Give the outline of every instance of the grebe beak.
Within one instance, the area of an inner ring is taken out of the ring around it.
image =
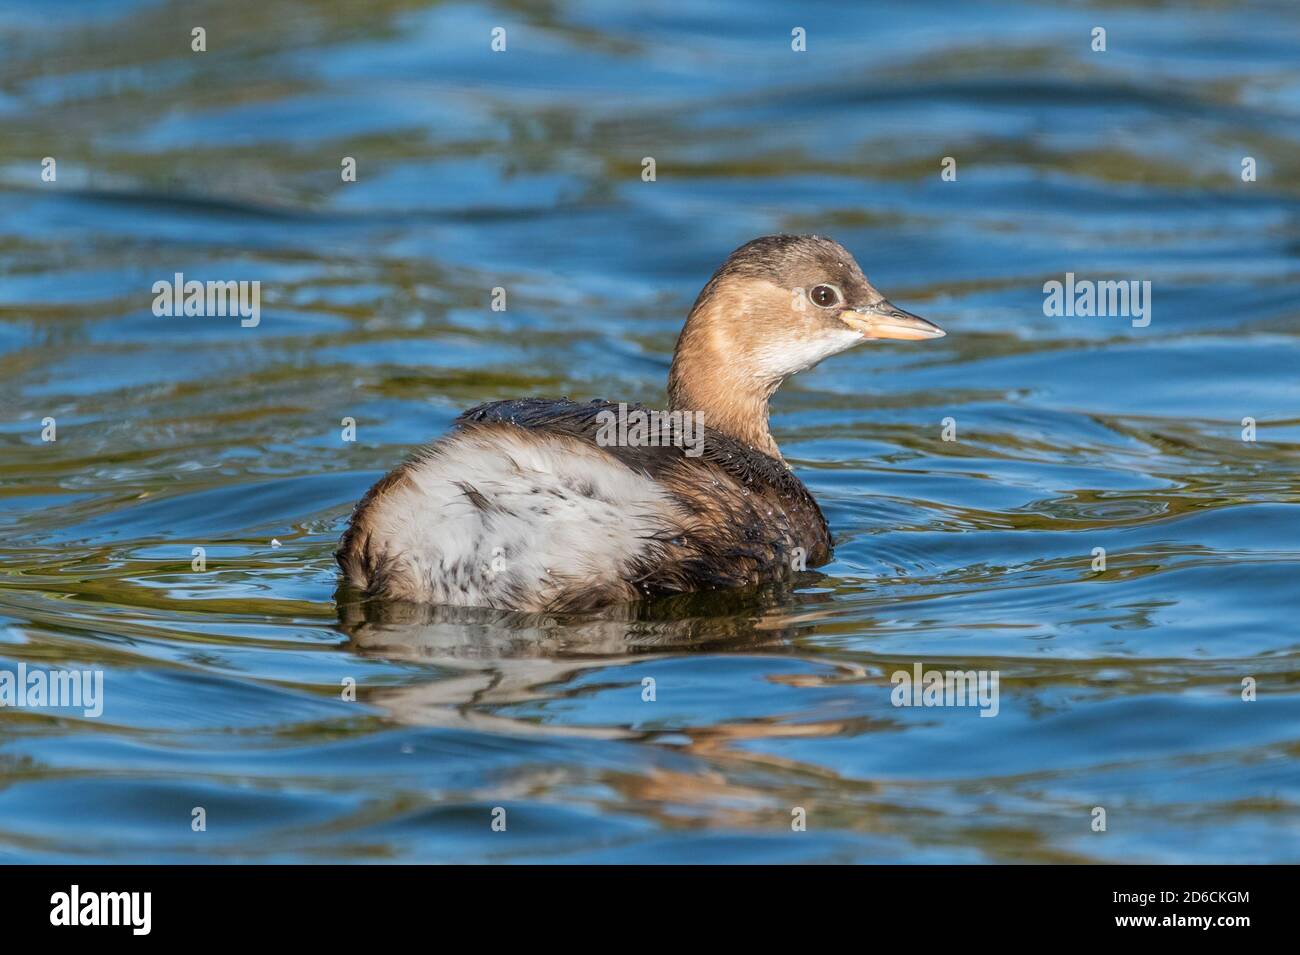
[[[940,328],[927,320],[898,308],[888,301],[882,301],[874,305],[844,310],[839,317],[848,325],[868,339],[923,340],[944,337],[946,333]]]

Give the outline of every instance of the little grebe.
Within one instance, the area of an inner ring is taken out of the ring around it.
[[[826,237],[777,235],[758,238],[735,250],[701,290],[678,339],[668,380],[669,413],[602,401],[523,399],[486,403],[461,414],[450,434],[421,450],[374,485],[356,507],[336,555],[347,581],[370,596],[431,603],[530,611],[578,611],[655,596],[773,582],[831,559],[831,537],[818,505],[781,456],[768,428],[768,401],[785,378],[868,339],[928,339],[945,335],[937,326],[893,306],[870,284],[848,250]]]

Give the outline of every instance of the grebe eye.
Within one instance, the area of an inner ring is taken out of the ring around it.
[[[813,288],[810,294],[813,303],[820,307],[829,307],[836,304],[841,300],[838,291],[834,286],[823,284]]]

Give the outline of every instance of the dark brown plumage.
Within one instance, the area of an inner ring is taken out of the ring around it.
[[[693,534],[667,530],[650,539],[654,544],[627,581],[639,595],[647,597],[771,582],[789,577],[794,569],[819,566],[831,558],[832,544],[826,520],[806,487],[784,464],[706,426],[700,457],[692,458],[679,446],[606,446],[601,450],[662,485],[694,520]],[[596,446],[599,412],[618,413],[617,403],[597,400],[584,403],[545,399],[521,399],[486,403],[463,413],[457,425],[503,424],[535,432],[570,436]],[[612,602],[599,596],[578,602],[592,606]],[[625,410],[650,410],[633,404]]]

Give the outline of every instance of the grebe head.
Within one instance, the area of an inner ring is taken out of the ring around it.
[[[812,367],[827,357],[872,339],[921,340],[945,336],[940,328],[891,304],[867,279],[851,254],[836,241],[817,236],[774,235],[755,239],[733,251],[698,296],[677,344],[669,381],[670,407],[704,411],[707,424],[725,431],[776,457],[780,455],[767,430],[767,400],[786,377]]]

